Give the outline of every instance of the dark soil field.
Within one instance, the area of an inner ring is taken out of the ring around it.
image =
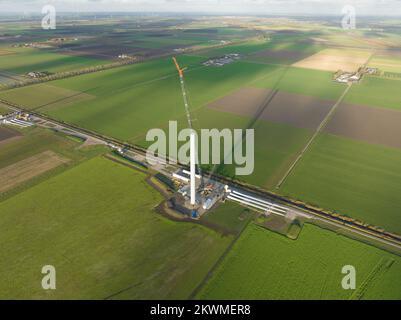
[[[268,120],[273,122],[289,124],[301,128],[316,129],[327,114],[334,103],[333,101],[320,99],[308,96],[301,95],[282,92],[278,92],[260,117],[263,119]]]
[[[232,113],[239,115],[243,115],[250,116],[254,115],[263,104],[269,96],[271,89],[249,88],[242,88],[228,95],[209,104],[209,107],[220,111],[224,111]]]
[[[95,44],[73,47],[65,48],[59,52],[61,53],[76,56],[83,56],[85,57],[102,59],[107,58],[111,59],[116,58],[121,54],[136,55],[140,55],[148,57],[154,56],[163,53],[164,51],[163,49],[141,48],[142,47],[124,46],[114,44]]]
[[[4,192],[13,188],[23,182],[33,178],[46,172],[60,165],[69,161],[69,160],[57,154],[52,151],[46,151],[31,157],[25,159],[15,163],[9,166],[0,169],[0,175],[2,178],[2,183],[0,187],[0,192]]]
[[[272,122],[288,124],[299,128],[316,129],[327,114],[334,103],[333,101],[320,99],[308,96],[283,92],[277,92],[269,103],[268,99],[270,90],[250,88],[243,88],[210,104],[208,106],[218,110],[251,117],[255,115],[264,103],[268,103],[259,118],[263,120],[267,120]]]
[[[13,130],[9,128],[4,127],[0,127],[0,145],[4,143],[8,140],[14,138],[19,137],[22,135],[17,131]]]
[[[274,51],[270,49],[266,49],[268,50],[263,50],[256,53],[250,56],[251,58],[262,59],[267,62],[270,62],[268,61],[279,63],[279,62],[294,63],[307,57],[311,54],[307,52],[298,51],[286,50],[280,50]]]
[[[361,140],[370,143],[382,145],[401,149],[401,112],[396,110],[348,104],[341,104],[325,129],[325,131],[334,134],[357,140]]]

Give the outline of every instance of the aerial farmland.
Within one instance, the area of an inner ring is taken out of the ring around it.
[[[42,29],[40,15],[0,17],[0,243],[0,299],[37,300],[282,300],[401,300],[401,19],[362,17],[356,29],[344,30],[340,18],[315,15],[303,17],[284,16],[99,13],[74,14],[66,12],[57,19],[57,28]],[[252,167],[251,174],[241,174],[239,169]]]

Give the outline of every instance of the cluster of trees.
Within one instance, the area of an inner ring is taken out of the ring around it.
[[[129,58],[123,60],[107,64],[99,65],[71,71],[61,72],[37,78],[25,79],[20,81],[16,81],[8,84],[1,84],[0,89],[4,90],[7,89],[11,89],[24,86],[50,81],[62,79],[75,76],[106,70],[122,66],[140,62],[144,58]]]

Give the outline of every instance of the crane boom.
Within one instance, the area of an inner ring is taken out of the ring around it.
[[[188,125],[189,128],[192,129],[192,121],[190,116],[189,105],[187,96],[186,91],[184,79],[184,74],[185,68],[181,68],[178,63],[175,57],[173,57],[173,60],[179,74],[180,78],[181,89],[184,102],[185,109]]]
[[[195,190],[196,158],[195,135],[194,133],[191,133],[190,140],[190,172],[191,180],[190,178],[191,190],[191,204],[195,206]],[[184,103],[187,120],[189,129],[193,130],[189,107],[188,99],[185,86],[184,77],[184,72],[186,68],[181,68],[178,63],[175,57],[172,58],[179,74],[182,94]],[[203,183],[202,176],[200,166],[198,166],[198,172],[201,177],[201,186]]]

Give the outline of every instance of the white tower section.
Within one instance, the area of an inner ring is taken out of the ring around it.
[[[190,136],[190,199],[191,205],[195,205],[196,199],[196,169],[196,145],[195,141],[196,137],[194,132],[192,132]]]
[[[182,93],[188,125],[191,130],[190,141],[190,199],[191,205],[196,205],[196,157],[197,159],[196,152],[196,135],[192,128],[192,121],[190,115],[188,100],[185,88],[184,77],[184,73],[183,73],[185,69],[181,69],[175,57],[172,57],[180,77],[180,81]],[[199,173],[201,176],[200,167],[199,169]]]

